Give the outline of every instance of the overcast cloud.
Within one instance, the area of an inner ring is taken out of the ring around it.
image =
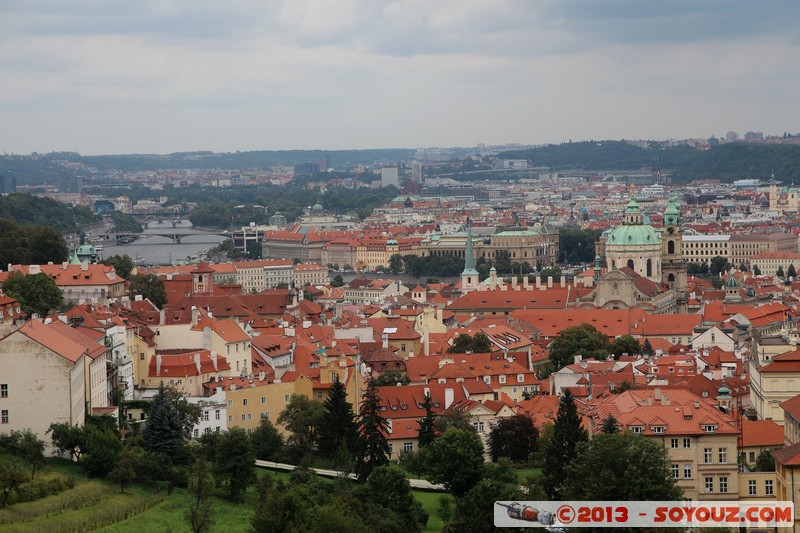
[[[720,135],[728,131],[800,132],[797,93],[800,86],[800,3],[795,1],[500,0],[138,0],[134,2],[111,0],[0,0],[0,150],[13,153],[72,149],[87,154],[206,150],[222,151],[301,148],[362,148],[558,142],[570,139],[665,138]]]

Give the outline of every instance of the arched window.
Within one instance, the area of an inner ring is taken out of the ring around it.
[[[632,269],[634,269],[634,261],[632,259],[628,259],[627,264],[628,267]]]
[[[670,240],[667,244],[667,250],[668,254],[674,254],[675,252],[675,245],[674,241]]]
[[[646,266],[646,275],[647,277],[651,277],[652,275],[652,259],[647,259]]]
[[[670,283],[675,281],[675,277],[674,274],[670,273],[667,279]]]

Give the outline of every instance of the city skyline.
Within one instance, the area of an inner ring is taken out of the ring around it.
[[[0,151],[20,153],[72,150],[87,154],[290,149],[341,149],[522,143],[535,144],[585,139],[656,139],[718,136],[733,131],[797,132],[799,113],[791,92],[800,80],[800,68],[792,59],[798,51],[798,35],[793,26],[800,9],[796,3],[684,2],[645,5],[637,2],[372,2],[353,0],[338,2],[143,2],[131,4],[85,0],[71,3],[9,1],[0,6],[0,68],[5,82],[0,89]]]

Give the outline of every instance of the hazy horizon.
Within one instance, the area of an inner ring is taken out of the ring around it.
[[[800,4],[787,0],[764,3],[733,1],[644,3],[636,1],[418,0],[240,0],[235,2],[150,0],[133,3],[98,0],[10,0],[0,3],[0,69],[5,83],[0,87],[0,151],[15,153],[75,151],[85,155],[160,154],[191,151],[328,150],[400,147],[462,147],[508,143],[545,144],[594,139],[656,139],[721,136],[727,131],[799,132],[800,110],[793,91],[800,85],[800,34],[796,29]]]

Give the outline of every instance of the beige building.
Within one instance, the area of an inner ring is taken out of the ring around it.
[[[687,262],[710,264],[713,258],[719,256],[723,257],[731,264],[738,266],[743,263],[752,265],[758,263],[754,257],[766,252],[784,252],[793,253],[797,251],[797,237],[790,233],[771,233],[767,234],[754,233],[750,234],[743,234],[683,235],[684,256]]]
[[[118,276],[113,267],[100,264],[92,264],[88,263],[74,264],[65,262],[58,265],[51,264],[43,265],[10,265],[9,271],[17,271],[29,275],[44,273],[51,277],[62,292],[65,301],[77,304],[90,303],[107,304],[110,300],[120,298],[125,295],[125,280]]]
[[[740,490],[738,466],[737,445],[739,431],[731,417],[721,412],[717,406],[686,390],[676,389],[654,389],[628,391],[606,398],[589,412],[592,430],[598,429],[609,414],[614,414],[621,430],[641,434],[662,444],[667,451],[672,475],[685,498],[696,500],[738,500]],[[726,398],[720,396],[720,405],[730,405],[730,395]]]
[[[305,375],[294,372],[288,372],[279,379],[271,382],[260,375],[251,380],[236,379],[232,380],[225,380],[220,384],[226,388],[228,427],[240,427],[245,429],[248,433],[257,428],[262,417],[268,419],[285,437],[287,433],[283,425],[277,423],[278,418],[289,402],[293,394],[303,395],[309,398],[313,398],[313,390],[312,383]],[[210,387],[214,388],[213,382]]]
[[[108,349],[104,345],[94,341],[79,328],[73,328],[59,321],[45,323],[33,319],[0,341],[0,365],[3,369],[0,379],[0,432],[5,433],[14,430],[31,429],[37,436],[48,444],[49,453],[53,452],[47,430],[52,423],[61,422],[82,425],[87,411],[108,407],[107,365],[110,360]]]
[[[245,293],[257,293],[265,290],[274,288],[281,284],[291,285],[292,281],[293,268],[291,260],[261,260],[263,261],[240,262],[234,263],[236,271],[236,283],[242,284],[242,291]]]
[[[778,355],[772,356],[770,362],[761,362],[758,353],[751,355],[749,370],[751,390],[750,401],[760,420],[771,420],[780,425],[784,425],[784,411],[781,407],[782,403],[796,396],[800,385],[800,350],[795,350]]]
[[[787,273],[790,266],[793,266],[796,272],[800,267],[800,254],[793,252],[763,252],[753,256],[750,260],[751,270],[757,266],[762,276],[776,277],[779,267],[783,272],[784,276],[788,277]]]
[[[310,264],[297,264],[293,266],[293,277],[292,286],[297,287],[302,287],[308,285],[316,286],[327,285],[329,281],[328,267],[312,263]]]

